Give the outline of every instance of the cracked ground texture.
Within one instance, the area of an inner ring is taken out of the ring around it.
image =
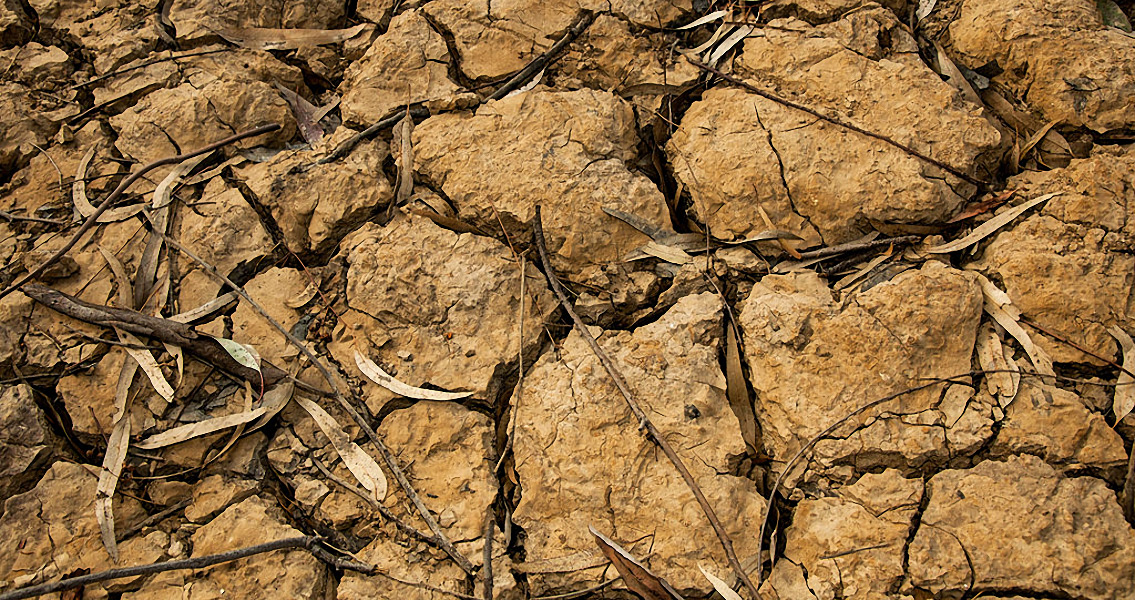
[[[272,1],[172,0],[156,8],[124,0],[16,0],[0,3],[0,282],[5,288],[67,244],[87,211],[141,166],[270,122],[280,129],[216,150],[184,174],[159,166],[128,189],[115,218],[90,230],[36,282],[88,302],[172,317],[224,297],[226,275],[324,363],[375,439],[339,403],[309,391],[333,386],[247,299],[221,302],[193,331],[243,343],[300,382],[266,388],[143,335],[144,348],[124,347],[114,330],[59,314],[18,290],[0,299],[0,594],[88,572],[202,556],[300,535],[319,536],[330,553],[371,567],[360,571],[296,547],[201,569],[138,575],[87,585],[78,597],[135,600],[247,598],[634,598],[587,528],[616,541],[687,599],[717,594],[702,568],[748,595],[690,488],[641,426],[596,355],[558,302],[532,239],[539,208],[550,261],[583,322],[625,378],[651,421],[689,469],[764,600],[1128,599],[1135,596],[1135,424],[1125,370],[1135,370],[1135,239],[1135,40],[1115,14],[1134,16],[1130,0],[745,0]],[[112,499],[113,531],[101,528],[99,480],[127,423],[129,444]],[[165,431],[254,412],[265,416],[156,444]],[[489,97],[555,46],[553,57],[499,99]],[[745,85],[713,77],[685,56],[708,41],[697,55]],[[1047,194],[1051,198],[999,225],[998,213]],[[412,390],[378,386],[367,359]],[[156,242],[155,226],[210,265]],[[309,31],[350,29],[349,39],[320,44]],[[987,233],[954,250],[937,248],[986,224]],[[140,351],[157,365],[123,381]],[[248,41],[260,34],[288,38],[267,51]],[[697,27],[680,27],[721,9],[730,14]],[[161,377],[176,390],[168,401],[150,383]],[[444,392],[464,392],[458,400],[417,399]]]

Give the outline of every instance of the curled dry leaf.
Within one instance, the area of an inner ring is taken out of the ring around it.
[[[142,341],[129,332],[115,328],[120,340],[127,344],[125,350],[135,360],[146,375],[157,393],[168,402],[173,399],[174,391],[162,373],[160,368],[153,356],[149,351],[134,346],[142,346]]]
[[[307,411],[319,428],[328,438],[348,469],[377,502],[381,503],[387,493],[387,479],[379,466],[369,454],[351,440],[340,424],[329,414],[313,402],[300,396],[295,396],[296,402]]]
[[[686,264],[693,261],[693,257],[683,250],[679,248],[658,243],[659,242],[650,241],[641,247],[641,251],[648,255],[670,263],[681,265]]]
[[[409,199],[413,192],[413,156],[412,135],[414,124],[410,111],[406,111],[405,117],[395,126],[393,133],[394,140],[399,147],[399,155],[397,165],[397,184],[394,205],[401,206]]]
[[[1012,303],[1007,294],[981,274],[976,274],[982,287],[984,299],[984,310],[1009,334],[1016,339],[1028,356],[1036,371],[1044,375],[1054,375],[1052,359],[1040,348],[1033,343],[1029,334],[1018,321],[1021,314],[1020,310]]]
[[[73,187],[73,202],[78,213],[84,217],[88,217],[95,212],[96,208],[90,203],[86,191],[86,177],[89,165],[98,150],[98,146],[94,144],[85,154],[78,164]]]
[[[365,22],[347,29],[330,30],[310,29],[291,29],[247,28],[215,31],[225,40],[242,47],[255,50],[282,50],[342,42],[357,35],[368,26]]]
[[[984,376],[985,385],[989,394],[998,400],[1000,406],[1003,410],[1011,403],[1018,393],[1020,377],[1016,363],[1012,361],[1011,355],[1003,345],[993,326],[989,324],[984,324],[978,334],[976,344],[976,352],[980,368],[987,372]]]
[[[1026,211],[1064,192],[1054,192],[1037,197],[1022,204],[1002,212],[976,228],[972,232],[960,239],[928,249],[928,252],[936,254],[952,252],[963,249],[975,244],[1015,219]]]
[[[915,14],[916,23],[920,22],[928,16],[934,9],[938,0],[919,0]]]
[[[1122,366],[1126,371],[1121,371],[1118,377],[1113,398],[1113,410],[1117,424],[1127,416],[1135,407],[1135,380],[1128,372],[1135,372],[1135,342],[1120,326],[1116,325],[1108,329],[1109,333],[1115,338],[1121,347],[1123,358]]]
[[[302,291],[285,302],[285,305],[291,308],[297,309],[304,306],[316,296],[319,290],[318,286],[314,281],[309,283]]]
[[[617,570],[628,588],[646,600],[684,600],[682,596],[663,579],[653,573],[619,545],[589,525],[589,530],[595,538],[600,549]]]
[[[96,520],[99,524],[102,541],[112,560],[116,563],[120,560],[114,531],[113,496],[120,477],[128,449],[131,426],[129,417],[124,417],[115,422],[108,440],[107,447],[97,485],[95,502]]]
[[[156,449],[175,444],[249,422],[259,418],[268,412],[268,406],[262,406],[253,410],[211,419],[176,427],[149,437],[135,445],[138,449],[147,450]]]
[[[695,20],[685,25],[678,27],[677,30],[685,30],[692,29],[711,22],[725,18],[729,15],[729,11],[725,10],[717,10]]]
[[[354,353],[356,364],[362,373],[371,381],[384,387],[394,393],[404,397],[424,400],[447,401],[462,399],[471,396],[474,392],[445,392],[414,387],[401,382],[389,375],[367,357],[356,349]]]
[[[714,575],[699,564],[698,567],[703,575],[713,586],[716,591],[726,600],[742,600],[741,596],[722,580]]]
[[[319,109],[297,93],[285,87],[278,82],[273,83],[289,105],[295,118],[302,137],[309,144],[315,144],[324,137],[324,131],[318,123],[319,119],[316,117]]]

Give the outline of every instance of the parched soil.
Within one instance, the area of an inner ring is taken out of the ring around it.
[[[1135,9],[1127,0],[573,0],[159,1],[4,0],[0,12],[0,411],[0,599],[19,589],[112,568],[198,558],[291,538],[290,546],[202,568],[166,570],[109,579],[49,597],[126,600],[444,598],[699,598],[718,594],[706,572],[749,597],[780,600],[1125,599],[1135,597],[1135,217]]]

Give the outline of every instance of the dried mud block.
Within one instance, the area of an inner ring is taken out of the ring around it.
[[[51,445],[53,437],[50,426],[34,401],[32,389],[25,385],[4,386],[0,391],[0,501],[5,500],[14,493],[22,491],[39,476],[52,455]]]
[[[587,87],[615,92],[624,96],[636,94],[657,94],[675,92],[696,79],[701,71],[682,58],[669,52],[669,43],[662,35],[633,32],[627,22],[611,15],[602,14],[597,16],[591,26],[571,45],[557,64],[558,69],[557,84],[568,88]]]
[[[148,94],[127,111],[110,119],[111,124],[120,135],[115,145],[121,152],[143,163],[197,149],[242,131],[271,123],[281,124],[281,130],[245,140],[230,148],[249,148],[263,145],[280,146],[296,134],[295,121],[286,102],[270,84],[256,81],[215,80],[199,88],[189,83],[170,89],[161,89]]]
[[[417,491],[441,526],[446,536],[452,541],[477,540],[482,537],[485,512],[495,498],[497,485],[490,456],[493,446],[494,426],[489,418],[456,404],[422,401],[409,408],[393,412],[383,422],[378,431],[407,472]],[[359,554],[360,558],[403,581],[419,582],[454,591],[464,591],[465,574],[452,560],[435,548],[398,536],[381,533]],[[434,599],[435,593],[394,582],[383,576],[345,575],[338,587],[338,598],[344,600],[383,597]],[[410,524],[426,532],[426,524],[413,512],[406,513],[408,505],[392,480],[387,505]],[[472,552],[463,544],[459,551],[476,564],[480,564],[480,551]],[[499,530],[496,534],[497,545],[502,544]]]
[[[332,578],[325,566],[304,548],[274,551],[196,571],[177,571],[164,573],[151,579],[137,592],[123,596],[124,600],[162,600],[173,597],[209,598],[243,598],[254,600],[293,598],[300,600],[322,600],[330,595]],[[223,552],[305,534],[286,523],[280,509],[268,500],[255,496],[232,506],[194,533],[192,538],[193,557]]]
[[[577,332],[570,333],[558,354],[546,353],[526,376],[523,395],[516,413],[515,464],[523,494],[513,519],[527,533],[525,569],[533,596],[597,585],[607,576],[602,567],[566,572],[544,566],[577,554],[600,556],[587,526],[592,525],[642,558],[649,554],[651,568],[678,589],[707,593],[710,586],[697,569],[699,561],[716,574],[730,572],[724,553],[705,516],[676,469],[651,441],[638,432],[639,424],[588,345]],[[732,461],[746,451],[738,419],[730,409],[718,357],[722,331],[722,303],[716,295],[709,293],[683,297],[657,321],[631,332],[602,332],[599,341],[626,378],[647,415],[674,447],[714,508],[742,558],[757,552],[756,532],[765,506],[752,481],[730,474]],[[590,564],[606,566],[605,560]]]
[[[37,151],[32,144],[42,147],[47,146],[47,140],[54,134],[59,126],[43,113],[44,107],[39,97],[31,95],[31,89],[16,83],[0,82],[0,130],[5,131],[0,141],[0,175],[24,167]]]
[[[1073,597],[1094,600],[1130,598],[1135,594],[1135,533],[1123,517],[1114,492],[1101,481],[1090,477],[1065,478],[1038,458],[1025,455],[1000,462],[986,461],[969,470],[948,470],[935,475],[928,483],[929,501],[910,547],[908,571],[911,585],[940,597],[966,594],[997,593],[1003,590],[1029,591],[1029,596]]]
[[[104,548],[95,515],[97,469],[66,462],[56,462],[47,471],[33,490],[7,499],[0,522],[0,590],[61,578],[77,569],[86,568],[94,572],[106,570],[115,566]],[[150,563],[165,558],[161,547],[155,546],[153,538],[132,538],[119,544],[121,562],[126,565]],[[116,529],[120,533],[138,523],[147,516],[137,501],[117,495],[113,507]],[[137,578],[90,585],[86,593],[93,595],[101,587],[114,589],[133,582]]]
[[[815,598],[843,598],[849,600],[887,599],[901,584],[905,574],[905,546],[922,497],[924,485],[922,479],[905,479],[894,469],[879,474],[867,474],[851,485],[838,489],[833,496],[803,500],[796,507],[791,525],[783,532],[785,547],[783,557],[779,558],[769,579],[777,599],[797,598],[792,571],[805,573],[806,587]]]
[[[355,365],[354,353],[357,348],[398,380],[418,388],[427,383],[451,391],[472,391],[474,399],[496,402],[506,374],[515,369],[521,350],[530,364],[538,350],[544,324],[557,308],[541,274],[530,262],[525,267],[525,297],[521,299],[520,267],[506,246],[490,238],[444,230],[425,218],[414,215],[398,218],[385,228],[369,224],[343,242],[348,265],[346,291],[349,310],[341,316],[342,331],[337,331],[329,348],[338,363],[353,376],[366,381]],[[368,405],[376,412],[395,395],[378,384],[365,384]],[[523,301],[525,339],[521,348],[518,323]]]
[[[95,71],[100,74],[112,71],[133,60],[146,56],[158,47],[159,39],[154,23],[153,8],[130,0],[110,0],[99,3],[97,9],[93,9],[90,3],[80,0],[30,0],[30,4],[38,14],[40,28],[49,28],[67,34],[85,50],[89,51]]]
[[[367,142],[360,145],[344,160],[311,168],[317,156],[306,150],[283,151],[270,160],[237,171],[256,203],[268,210],[282,233],[289,250],[302,255],[325,256],[332,251],[346,233],[355,229],[391,201],[393,192],[382,170],[383,161],[390,154],[384,142]],[[354,132],[344,128],[319,145],[319,149],[330,149]]]
[[[8,79],[35,88],[47,88],[53,84],[64,81],[75,70],[70,57],[64,50],[55,46],[44,46],[34,41],[5,51],[0,52],[0,61],[6,65],[11,63],[12,67],[7,74]]]
[[[1127,457],[1122,438],[1099,414],[1092,412],[1080,397],[1073,393],[1026,378],[1022,380],[1018,395],[1005,410],[1005,417],[995,439],[989,448],[989,457],[994,458],[1026,453],[1038,456],[1056,468],[1076,470],[1091,468],[1100,473],[1126,465]],[[1021,368],[1029,371],[1031,365]]]
[[[238,190],[227,186],[218,177],[207,184],[200,200],[194,204],[192,210],[179,210],[175,232],[180,243],[217,269],[222,274],[229,275],[238,267],[251,265],[272,253],[274,243],[255,211]],[[216,297],[221,285],[191,261],[186,261],[179,287],[179,308],[183,311],[191,310]]]
[[[609,11],[639,26],[662,28],[692,9],[690,0],[645,1],[641,0],[615,0],[611,2],[592,0],[551,1],[529,0],[510,0],[488,4],[469,3],[461,0],[434,0],[421,9],[453,36],[461,61],[461,70],[472,79],[503,77],[522,68],[535,57],[549,48],[571,25],[582,10]]]
[[[1135,198],[1130,191],[1135,185],[1135,151],[1114,149],[1098,152],[1088,159],[1075,160],[1066,168],[1011,177],[1006,189],[1018,189],[1020,197],[1033,198],[1047,193],[1062,192],[1045,203],[1040,213],[998,233],[971,267],[997,280],[1026,318],[1106,359],[1117,360],[1117,346],[1106,330],[1116,324],[1130,330],[1135,314],[1135,298],[1129,294],[1135,281],[1135,260],[1130,250],[1135,244],[1135,222],[1128,218],[1130,207],[1135,207]],[[1032,328],[1029,335],[1057,362],[1103,363]]]
[[[667,148],[676,178],[691,191],[694,215],[720,237],[741,238],[769,228],[761,213],[762,207],[776,228],[793,231],[810,243],[818,242],[817,232],[828,245],[852,240],[865,233],[869,220],[904,223],[940,222],[955,214],[974,190],[970,184],[894,146],[738,89],[712,90],[690,108]],[[974,174],[999,145],[1000,135],[973,105],[920,61],[915,44],[892,14],[876,5],[818,29],[793,21],[780,23],[795,30],[763,29],[746,40],[737,64],[737,73],[759,88],[903,144],[967,174]]]
[[[1000,73],[993,78],[994,83],[1004,86],[1049,121],[1058,121],[1064,126],[1088,128],[1100,133],[1135,127],[1135,45],[1130,37],[1118,30],[1106,27],[1096,3],[1089,0],[1058,0],[1047,2],[1032,0],[964,0],[957,17],[948,27],[949,48],[956,53],[959,64],[974,69],[993,63]]]
[[[512,240],[528,240],[535,206],[542,206],[544,229],[555,269],[577,274],[615,260],[650,240],[646,236],[603,211],[604,206],[630,213],[668,230],[669,219],[664,198],[650,179],[629,170],[627,164],[638,156],[634,114],[628,103],[611,94],[590,89],[570,92],[531,91],[480,106],[476,114],[448,113],[429,118],[414,130],[415,170],[438,186],[453,204],[460,218],[487,232],[500,232],[502,222]]]
[[[418,11],[408,11],[392,19],[388,30],[371,44],[363,57],[349,66],[340,89],[343,96],[341,107],[344,122],[367,126],[387,116],[393,111],[410,103],[452,101],[460,91],[460,86],[449,79],[448,71],[450,60],[445,41]]]
[[[285,0],[281,2],[260,3],[237,0],[176,0],[171,5],[170,18],[177,30],[177,39],[182,42],[217,36],[216,30],[229,30],[245,28],[304,29],[333,29],[342,25],[345,18],[346,3],[334,0]]]
[[[983,300],[978,285],[969,274],[933,262],[836,303],[824,281],[814,274],[767,276],[755,285],[741,312],[740,320],[752,384],[757,395],[755,410],[762,429],[766,451],[773,457],[774,470],[782,471],[787,460],[817,434],[870,401],[926,383],[925,378],[948,377],[969,372]],[[988,405],[966,402],[973,389],[961,385],[959,399],[945,386],[937,386],[896,399],[851,420],[815,448],[820,472],[842,464],[843,477],[881,467],[908,469],[941,462],[991,436]]]

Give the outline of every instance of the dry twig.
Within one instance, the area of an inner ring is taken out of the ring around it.
[[[652,441],[660,448],[677,470],[689,488],[708,519],[723,548],[732,569],[755,600],[760,598],[757,588],[749,578],[737,557],[731,540],[701,489],[684,463],[654,424],[647,417],[625,379],[612,360],[602,348],[574,310],[571,303],[551,266],[542,229],[541,208],[537,205],[533,224],[535,243],[548,280],[560,303],[572,320],[577,330],[589,345],[614,382],[630,409]]]

